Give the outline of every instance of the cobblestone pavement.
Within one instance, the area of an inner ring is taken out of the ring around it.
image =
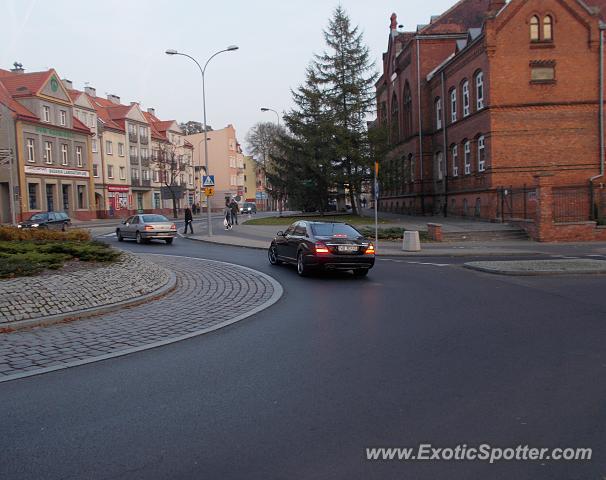
[[[36,319],[53,315],[64,314],[104,306],[135,299],[158,290],[170,280],[170,272],[156,263],[147,262],[144,258],[125,252],[119,262],[78,271],[40,276],[14,278],[0,282],[0,327],[10,326],[11,322]]]
[[[243,318],[274,303],[282,293],[280,285],[268,276],[247,268],[220,262],[186,257],[152,255],[145,257],[157,264],[175,272],[177,279],[176,289],[165,297],[147,304],[100,316],[83,319],[78,321],[0,335],[0,381],[57,369],[141,350],[209,331]]]
[[[576,259],[525,260],[503,261],[481,261],[465,263],[465,267],[491,273],[496,273],[517,275],[578,274],[599,273],[606,274],[606,261],[602,260],[574,258]]]

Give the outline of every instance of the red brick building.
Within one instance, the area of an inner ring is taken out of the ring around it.
[[[578,186],[590,191],[590,181],[598,193],[603,185],[603,138],[600,134],[601,43],[603,36],[602,11],[606,12],[605,0],[463,0],[415,32],[403,32],[398,29],[396,16],[392,14],[388,49],[383,58],[383,73],[377,83],[378,124],[388,128],[392,149],[382,162],[380,210],[408,213],[441,213],[479,217],[486,220],[535,219],[538,205],[537,174],[548,175],[554,187]],[[578,220],[591,220],[591,199],[580,190],[565,200],[565,210],[573,205]],[[555,220],[559,211],[554,198]]]

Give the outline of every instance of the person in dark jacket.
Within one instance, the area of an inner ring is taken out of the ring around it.
[[[185,209],[184,219],[185,221],[184,234],[187,234],[188,225],[189,226],[191,234],[193,234],[193,219],[192,212],[189,207]]]
[[[236,199],[232,199],[229,205],[232,213],[232,224],[238,225],[238,214],[239,208],[238,203],[234,200]]]

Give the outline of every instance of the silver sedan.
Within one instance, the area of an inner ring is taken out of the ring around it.
[[[177,229],[176,224],[164,216],[155,214],[138,214],[130,217],[122,221],[121,225],[116,230],[116,234],[118,241],[122,241],[126,238],[135,239],[137,243],[141,244],[153,239],[163,239],[167,244],[171,244],[177,233]]]

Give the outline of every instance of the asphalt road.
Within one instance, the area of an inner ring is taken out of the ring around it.
[[[301,279],[291,267],[269,267],[264,252],[177,239],[173,245],[124,243],[119,245],[136,252],[166,253],[230,261],[269,273],[282,283],[286,293],[276,305],[244,321],[211,334],[145,352],[0,385],[0,479],[350,479],[602,479],[606,474],[606,355],[606,305],[604,277],[501,277],[462,269],[455,259],[414,259],[422,263],[398,263],[390,259],[380,260],[365,280],[342,274]],[[593,447],[591,462],[539,461],[530,462],[366,461],[366,447],[414,447],[422,443],[437,447],[474,446]]]

